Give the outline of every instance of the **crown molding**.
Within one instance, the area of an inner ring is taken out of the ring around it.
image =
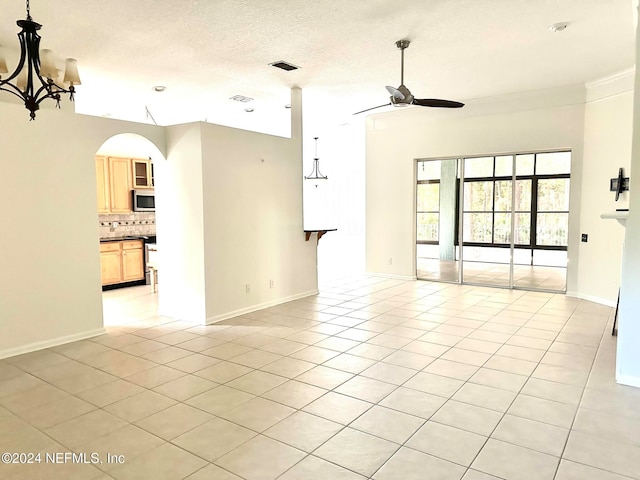
[[[629,92],[634,90],[635,66],[585,83],[585,87],[587,91],[586,96],[586,103],[599,100],[623,93]]]

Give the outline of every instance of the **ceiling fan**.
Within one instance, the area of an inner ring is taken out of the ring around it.
[[[415,105],[428,107],[445,108],[461,108],[465,104],[455,101],[436,99],[419,99],[415,98],[404,84],[404,51],[410,44],[409,40],[404,39],[396,42],[396,46],[401,50],[401,85],[397,88],[385,86],[390,95],[390,103],[385,104],[370,108],[354,113],[355,115],[386,106],[393,105],[397,107],[401,107],[409,105]]]

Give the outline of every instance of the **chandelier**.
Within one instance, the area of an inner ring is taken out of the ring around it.
[[[53,52],[47,49],[39,50],[41,37],[36,33],[43,26],[33,21],[30,12],[30,2],[26,0],[26,20],[17,20],[17,24],[22,30],[18,35],[21,50],[19,62],[14,72],[4,80],[1,75],[8,73],[5,58],[0,53],[0,90],[14,94],[22,100],[25,106],[30,112],[31,121],[35,119],[36,113],[42,101],[48,98],[55,100],[58,108],[60,107],[60,94],[69,93],[71,102],[74,100],[75,86],[81,84],[77,68],[77,59],[66,58],[64,76],[59,75],[59,71],[56,67]]]
[[[303,177],[307,180],[325,180],[329,177],[321,175],[319,168],[319,160],[317,152],[317,141],[319,137],[314,137],[315,143],[315,157],[313,163],[312,171],[310,175]],[[317,182],[316,185],[317,188]]]

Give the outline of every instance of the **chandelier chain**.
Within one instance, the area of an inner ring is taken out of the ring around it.
[[[32,18],[30,14],[30,0],[26,0],[26,6],[27,20],[32,20]]]

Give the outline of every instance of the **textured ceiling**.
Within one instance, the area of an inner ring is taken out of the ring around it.
[[[52,49],[60,57],[77,57],[83,84],[78,88],[76,112],[150,123],[145,111],[147,106],[158,124],[165,125],[200,120],[280,134],[288,120],[289,89],[294,85],[303,88],[306,112],[339,124],[353,112],[389,102],[384,86],[400,84],[400,55],[393,42],[406,37],[413,42],[406,52],[405,83],[415,96],[465,101],[504,94],[582,83],[631,67],[634,62],[634,35],[632,0],[159,0],[31,0],[31,14],[42,25],[42,47]],[[14,21],[25,17],[25,5],[17,0],[1,0],[0,46],[9,60],[17,55],[17,28]],[[302,67],[296,72],[283,72],[267,64],[281,59]],[[565,32],[553,33],[547,28],[551,23],[571,22]],[[249,104],[230,101],[229,97],[239,94],[256,99]],[[152,86],[166,85],[166,92],[154,93]],[[254,113],[244,113],[246,106],[254,107]]]

